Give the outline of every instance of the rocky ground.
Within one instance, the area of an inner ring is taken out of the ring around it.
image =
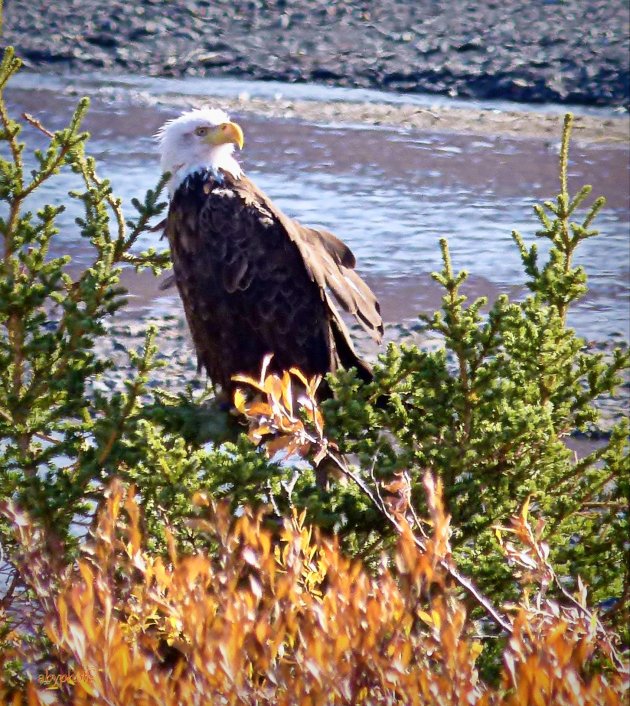
[[[198,373],[195,353],[183,318],[170,314],[159,316],[149,314],[132,321],[122,321],[109,326],[108,335],[98,342],[97,351],[105,357],[115,361],[116,367],[101,380],[95,382],[95,388],[104,393],[111,391],[125,392],[125,383],[133,373],[128,354],[129,350],[141,352],[144,346],[147,327],[152,324],[158,328],[156,342],[158,349],[157,359],[168,362],[166,366],[153,372],[149,384],[152,393],[160,389],[172,395],[184,394],[188,389],[197,394],[206,388],[207,382],[205,373]],[[606,395],[600,397],[596,403],[600,416],[599,422],[583,432],[574,432],[572,444],[580,444],[577,449],[580,455],[589,452],[609,437],[613,426],[630,414],[630,374],[626,372],[623,383],[614,396]],[[422,325],[412,322],[386,324],[383,344],[380,350],[384,351],[389,342],[416,344],[426,351],[436,351],[444,345],[437,334],[427,332]],[[358,326],[352,326],[352,334],[358,349],[363,357],[374,363],[378,351]],[[589,351],[611,357],[613,346],[612,342],[589,342]],[[455,370],[456,362],[452,353],[447,356]]]
[[[13,44],[32,69],[138,73],[155,76],[222,76],[380,88],[408,92],[425,92],[483,99],[507,99],[529,102],[558,102],[589,105],[628,106],[629,91],[628,0],[545,0],[523,3],[514,0],[475,2],[460,0],[369,0],[347,2],[324,0],[186,0],[177,3],[158,0],[109,0],[105,3],[94,0],[5,0],[3,42]]]

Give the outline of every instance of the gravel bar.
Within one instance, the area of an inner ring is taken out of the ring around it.
[[[523,3],[512,0],[473,2],[458,0],[383,0],[344,2],[315,0],[188,0],[167,3],[162,0],[27,0],[4,0],[3,42],[14,45],[29,67],[36,70],[125,73],[172,77],[205,76],[235,77],[288,82],[311,82],[340,86],[377,88],[396,92],[429,93],[480,99],[498,99],[534,103],[547,102],[594,106],[629,106],[629,5],[627,0],[543,0]]]

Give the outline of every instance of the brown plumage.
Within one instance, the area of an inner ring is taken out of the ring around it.
[[[341,367],[356,367],[364,380],[371,378],[369,366],[357,356],[344,323],[332,300],[331,293],[342,308],[351,314],[376,341],[380,341],[383,329],[378,303],[373,293],[355,271],[355,259],[349,248],[330,232],[306,227],[282,213],[249,179],[241,175],[237,178],[223,169],[198,171],[183,180],[173,194],[166,224],[166,231],[170,245],[175,277],[201,367],[205,368],[212,382],[231,395],[234,386],[231,377],[242,373],[258,378],[264,356],[273,352],[271,369],[277,371],[297,367],[308,376],[327,373]]]

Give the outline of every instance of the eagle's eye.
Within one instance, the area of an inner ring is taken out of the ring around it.
[[[194,132],[195,132],[195,135],[202,137],[206,135],[208,131],[208,127],[197,127]]]

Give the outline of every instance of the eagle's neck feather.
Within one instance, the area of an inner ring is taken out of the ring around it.
[[[169,185],[169,190],[172,196],[179,186],[188,178],[196,173],[211,172],[218,174],[220,169],[232,175],[235,179],[239,179],[242,175],[242,169],[232,154],[232,145],[223,145],[211,151],[207,159],[191,163],[183,163],[177,164],[175,159],[175,164],[171,170],[172,176]]]

